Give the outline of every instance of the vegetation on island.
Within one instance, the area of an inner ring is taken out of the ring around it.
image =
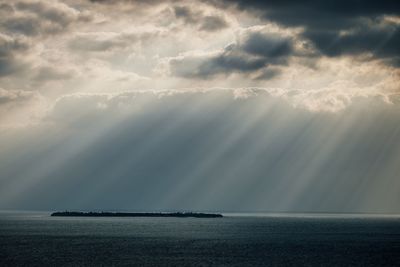
[[[176,217],[185,218],[189,217],[198,218],[219,218],[223,217],[222,214],[205,213],[183,212],[170,212],[166,213],[162,212],[155,213],[151,212],[134,212],[136,213],[128,212],[90,212],[68,211],[62,212],[55,212],[51,214],[51,216],[68,217]]]

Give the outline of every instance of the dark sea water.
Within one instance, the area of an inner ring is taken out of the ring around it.
[[[322,215],[269,215],[259,216],[227,215],[223,218],[212,219],[196,218],[74,218],[50,217],[48,213],[2,212],[0,216],[0,266],[179,266],[400,266],[400,217],[392,216]]]

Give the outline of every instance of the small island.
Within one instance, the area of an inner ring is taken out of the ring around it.
[[[222,214],[205,213],[183,212],[158,213],[142,212],[137,213],[137,212],[133,213],[129,212],[90,212],[68,211],[62,212],[53,212],[50,216],[63,217],[170,217],[187,218],[191,217],[192,218],[223,218]]]

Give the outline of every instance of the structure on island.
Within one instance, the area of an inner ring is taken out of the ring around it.
[[[50,216],[65,217],[173,217],[186,218],[190,217],[195,218],[223,218],[222,214],[205,213],[183,212],[173,212],[167,213],[161,212],[157,213],[143,212],[136,213],[128,212],[91,212],[69,211],[65,211],[63,212],[53,212]]]

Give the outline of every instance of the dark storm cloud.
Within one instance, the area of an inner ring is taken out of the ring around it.
[[[344,28],[353,25],[354,20],[363,17],[378,17],[384,14],[396,15],[400,14],[400,2],[395,0],[370,1],[348,0],[329,1],[319,0],[274,0],[270,1],[254,0],[212,0],[208,2],[231,4],[236,5],[242,9],[248,9],[259,12],[266,18],[275,20],[287,26],[305,26],[313,28],[323,27],[324,29],[331,28]]]
[[[324,54],[333,57],[343,55],[356,55],[364,53],[372,53],[374,57],[386,60],[392,64],[398,64],[400,61],[400,28],[397,26],[376,27],[361,27],[347,34],[341,34],[337,32],[321,31],[315,31],[309,30],[304,33],[304,36],[309,39],[315,44],[316,48]]]
[[[286,65],[289,59],[294,53],[292,40],[288,37],[281,36],[276,34],[265,33],[254,31],[244,35],[242,40],[236,44],[232,44],[228,46],[221,52],[217,54],[201,56],[188,56],[181,58],[174,59],[170,61],[171,70],[174,75],[189,78],[206,78],[221,74],[228,75],[235,72],[239,73],[250,74],[263,70],[266,75],[256,75],[257,79],[271,79],[280,73],[277,69],[265,71],[267,67],[273,65]]]
[[[268,35],[257,32],[248,35],[247,38],[241,48],[246,52],[250,54],[258,55],[263,57],[270,58],[284,57],[289,55],[293,52],[293,48],[291,40],[276,34],[268,34]]]
[[[375,1],[359,1],[355,0],[347,1],[333,1],[311,0],[296,1],[292,0],[278,1],[279,0],[267,1],[261,1],[253,0],[247,1],[241,0],[227,1],[216,1],[212,0],[208,2],[221,6],[226,5],[233,5],[241,9],[248,10],[258,14],[265,19],[274,21],[282,25],[292,27],[304,26],[304,32],[303,37],[308,38],[312,42],[319,52],[328,56],[353,55],[358,55],[364,53],[370,53],[373,57],[387,61],[391,64],[398,65],[400,54],[398,46],[400,37],[399,30],[399,24],[394,24],[384,21],[384,15],[400,15],[400,2],[395,0]],[[378,30],[376,24],[382,24]],[[343,35],[343,31],[349,31],[347,34]]]

